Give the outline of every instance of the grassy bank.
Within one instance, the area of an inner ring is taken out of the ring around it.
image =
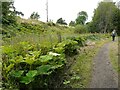
[[[116,39],[116,41],[111,43],[110,48],[110,54],[109,52],[110,56],[111,62],[114,69],[118,72],[119,71],[118,64],[118,41]]]
[[[14,88],[23,89],[21,88],[29,89],[38,88],[63,87],[67,87],[69,86],[75,88],[82,87],[86,87],[89,81],[91,73],[92,65],[92,60],[99,47],[105,42],[107,41],[106,38],[110,38],[108,34],[101,34],[97,33],[93,34],[89,33],[82,33],[84,34],[76,33],[74,32],[74,28],[72,28],[65,26],[60,26],[56,24],[50,23],[43,23],[41,22],[37,23],[25,22],[21,22],[15,27],[11,27],[3,28],[3,30],[2,30],[4,34],[1,49],[2,47],[2,58],[3,62],[2,67],[3,83],[3,87],[6,89],[16,89]],[[64,70],[66,71],[64,76],[60,76],[59,72],[63,72],[60,74],[64,74]],[[92,44],[93,45],[89,45],[87,44]],[[73,63],[70,62],[72,61]]]
[[[95,45],[91,46],[87,46],[80,48],[79,54],[75,57],[77,58],[74,58],[75,61],[74,62],[69,69],[66,75],[67,75],[66,77],[66,81],[69,87],[76,88],[85,88],[89,87],[89,83],[91,79],[92,72],[92,68],[94,67],[92,67],[94,63],[93,62],[94,57],[102,45],[110,41],[110,39],[103,40],[103,39],[99,41],[92,41],[95,42]]]

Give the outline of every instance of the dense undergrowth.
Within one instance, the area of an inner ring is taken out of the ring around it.
[[[19,21],[17,26],[15,27],[16,26],[3,27],[2,32],[3,36],[2,47],[2,73],[3,79],[2,77],[3,83],[3,89],[23,89],[28,90],[36,88],[47,88],[62,87],[59,85],[54,85],[55,81],[57,84],[57,80],[59,76],[59,74],[67,65],[70,61],[66,59],[68,56],[71,57],[77,54],[79,48],[85,46],[87,41],[90,41],[101,40],[101,38],[105,38],[109,37],[108,35],[104,34],[75,34],[74,32],[74,28],[70,28],[66,26],[60,26],[56,24],[52,23],[47,23],[28,21],[30,22],[21,21],[17,20]],[[62,85],[66,85],[67,81],[63,81]],[[57,78],[55,80],[54,76],[55,77]]]

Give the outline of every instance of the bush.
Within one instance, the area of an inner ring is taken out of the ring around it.
[[[2,46],[3,54],[2,52],[3,65],[2,69],[3,69],[2,73],[3,77],[3,88],[8,89],[13,89],[20,88],[18,89],[26,88],[24,89],[29,90],[37,87],[42,88],[46,87],[47,89],[48,87],[49,82],[50,84],[51,78],[56,71],[57,70],[61,69],[64,65],[66,61],[65,60],[65,56],[64,54],[60,54],[48,51],[48,48],[46,51],[46,49],[41,47],[39,50],[37,50],[35,45],[31,44],[28,42],[21,42],[16,46],[18,47],[14,47],[10,45],[8,46]],[[46,78],[43,78],[44,77]]]
[[[52,22],[48,22],[47,25],[50,26],[56,26],[56,24]]]
[[[78,43],[77,41],[69,40],[70,39],[66,40],[60,43],[58,43],[56,47],[54,47],[55,52],[59,53],[63,53],[70,56],[76,54],[77,53]]]
[[[79,46],[84,46],[85,45],[86,37],[84,36],[85,37],[78,36],[74,37],[76,36],[72,37],[68,37],[68,39],[75,41],[77,41]]]
[[[74,30],[76,30],[73,32],[81,34],[82,33],[86,33],[87,31],[87,30],[86,26],[82,25],[76,25]]]

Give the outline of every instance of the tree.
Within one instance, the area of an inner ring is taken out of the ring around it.
[[[114,18],[114,14],[117,8],[113,2],[100,2],[97,8],[97,9],[94,10],[94,15],[92,21],[92,25],[91,23],[92,26],[91,27],[95,30],[93,31],[105,33],[110,32],[115,28],[115,25],[112,24],[115,22],[113,16]]]
[[[80,24],[84,25],[86,20],[87,20],[88,16],[86,12],[84,11],[82,11],[78,13],[76,20],[76,24]]]
[[[92,33],[96,32],[100,32],[96,29],[96,27],[93,22],[92,20],[91,22],[87,23],[86,26],[88,31]]]
[[[25,15],[21,12],[17,11],[14,12],[18,15],[24,16]]]
[[[14,2],[2,2],[2,9],[1,7],[2,15],[2,23],[3,25],[7,25],[16,24],[16,15],[25,15],[21,12],[16,11],[16,8],[14,6]]]
[[[75,26],[75,22],[73,21],[72,20],[69,24],[69,26]]]
[[[114,10],[113,17],[112,18],[114,27],[117,31],[117,33],[120,37],[120,9],[118,8]]]
[[[40,14],[39,16],[38,12],[33,12],[30,16],[31,20],[32,19],[38,20],[40,18]]]
[[[4,25],[8,25],[12,24],[16,22],[15,17],[15,12],[10,10],[10,9],[14,9],[13,4],[13,2],[2,2],[2,11],[1,9],[2,13],[2,24]]]
[[[68,24],[65,22],[66,21],[61,18],[59,18],[56,23],[66,25]]]

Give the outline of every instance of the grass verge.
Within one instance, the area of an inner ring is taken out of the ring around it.
[[[111,42],[110,49],[110,54],[109,52],[111,62],[113,67],[115,70],[115,71],[119,72],[117,71],[120,71],[118,68],[118,42],[117,41],[112,43]]]
[[[93,46],[88,46],[81,48],[79,54],[76,58],[76,61],[72,64],[67,73],[68,77],[67,75],[67,80],[64,81],[68,82],[70,83],[68,83],[70,87],[75,88],[85,88],[89,87],[89,83],[91,79],[93,64],[93,59],[96,54],[100,48],[103,44],[108,42],[109,41],[111,40],[109,39],[105,40],[97,41],[94,42],[97,43]]]

